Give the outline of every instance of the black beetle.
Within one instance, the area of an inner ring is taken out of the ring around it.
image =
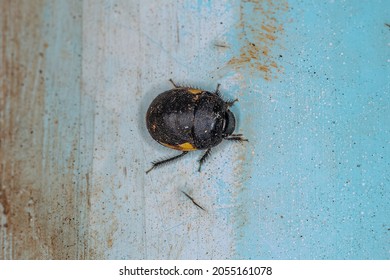
[[[163,92],[154,99],[148,109],[146,116],[146,120],[147,128],[152,138],[161,144],[172,149],[182,151],[182,153],[173,157],[158,161],[152,162],[152,166],[146,173],[150,172],[153,168],[177,159],[194,150],[207,150],[199,161],[199,172],[202,165],[210,154],[212,148],[222,142],[222,140],[249,141],[241,136],[243,134],[233,134],[235,127],[235,118],[233,114],[229,109],[238,99],[226,101],[222,100],[219,90],[220,84],[218,84],[215,92],[210,92],[195,88],[180,86],[176,85],[171,78],[169,81],[173,84],[174,88],[170,90]]]

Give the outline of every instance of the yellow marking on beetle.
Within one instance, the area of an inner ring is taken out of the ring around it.
[[[178,150],[181,149],[177,146],[164,143],[160,142],[161,144],[167,147],[173,149]]]
[[[198,149],[195,147],[190,143],[189,142],[185,142],[185,143],[177,145],[172,145],[164,143],[160,143],[163,145],[169,148],[182,151],[193,151]]]
[[[191,144],[192,143],[187,142],[182,144],[181,144],[178,146],[182,149],[180,150],[187,151],[192,151],[198,149]]]
[[[193,88],[189,88],[186,90],[192,94],[199,94],[203,92],[202,90]]]

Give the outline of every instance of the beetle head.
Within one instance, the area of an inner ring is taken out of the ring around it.
[[[233,134],[233,133],[235,129],[235,125],[236,123],[234,114],[229,110],[227,110],[225,114],[224,122],[223,127],[223,134],[226,136]]]

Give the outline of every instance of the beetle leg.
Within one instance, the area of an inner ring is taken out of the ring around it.
[[[183,156],[189,152],[187,151],[185,151],[180,154],[170,158],[158,161],[152,162],[152,166],[148,171],[147,169],[146,174],[150,172],[150,171],[154,169],[154,168],[167,163],[175,160]]]
[[[169,79],[169,80],[175,88],[179,88],[180,87],[176,85],[172,79]]]
[[[210,155],[211,153],[211,149],[208,149],[200,159],[199,161],[199,165],[198,172],[202,171],[201,170],[201,167],[202,165],[207,159]]]
[[[237,98],[233,100],[228,100],[225,102],[228,107],[229,107],[233,106],[235,102],[238,102],[238,99]]]
[[[220,93],[219,89],[221,84],[218,83],[217,86],[216,91],[215,89],[215,94],[219,96],[220,96]]]
[[[242,134],[233,134],[231,135],[230,135],[224,138],[226,140],[230,140],[242,142],[247,141],[248,143],[248,139],[242,137]]]
[[[238,100],[237,98],[233,100],[227,100],[226,99],[225,104],[229,107],[233,106],[234,103],[239,101]],[[217,87],[214,93],[215,94],[218,96],[222,98],[219,89],[221,85],[219,82],[217,85]]]

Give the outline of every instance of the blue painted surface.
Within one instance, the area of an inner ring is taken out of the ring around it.
[[[4,72],[1,100],[0,230],[1,258],[176,259],[390,259],[389,134],[390,52],[389,1],[266,1],[157,1],[87,0],[80,2],[51,1],[18,5],[4,0],[1,42],[5,49],[0,57]],[[195,151],[179,162],[145,173],[153,160],[177,153],[155,143],[147,133],[144,117],[148,105],[157,94],[170,88],[169,78],[180,84],[189,84],[213,91],[220,82],[222,93],[229,98],[238,97],[240,102],[232,108],[238,119],[237,133],[242,133],[251,141],[245,144],[223,143],[215,149],[201,172],[197,172],[197,160],[202,154]],[[191,195],[206,211],[199,210],[182,192]]]
[[[243,116],[247,120],[243,129],[251,131],[250,138],[254,148],[246,153],[251,160],[245,168],[251,170],[249,180],[245,182],[245,189],[238,198],[248,221],[244,226],[236,225],[240,234],[237,243],[237,257],[255,259],[390,259],[390,244],[389,141],[390,137],[389,106],[390,81],[389,60],[390,28],[384,24],[389,20],[390,1],[372,1],[367,7],[367,2],[361,1],[342,2],[338,1],[289,1],[288,22],[284,26],[283,49],[275,53],[283,55],[280,62],[286,70],[278,79],[267,83],[257,80],[254,84],[260,84],[258,92],[246,95]],[[247,80],[253,79],[249,74]]]

